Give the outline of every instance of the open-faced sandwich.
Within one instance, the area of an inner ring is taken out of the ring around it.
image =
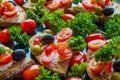
[[[25,59],[26,55],[24,51],[24,50],[19,49],[15,50],[14,51],[7,47],[1,44],[0,45],[0,80],[11,80],[15,78],[19,78],[22,77],[22,74],[25,69],[34,64],[34,61],[30,59],[26,59],[26,57]]]
[[[29,43],[31,50],[32,54],[35,55],[36,59],[40,62],[40,64],[44,65],[45,67],[53,71],[54,72],[58,72],[62,75],[65,76],[67,72],[69,66],[70,58],[71,58],[73,53],[72,52],[69,47],[68,47],[66,43],[68,42],[61,42],[66,40],[68,39],[72,36],[72,32],[73,33],[71,29],[67,28],[65,28],[63,29],[55,36],[51,34],[43,33],[38,33],[32,37],[31,38],[29,41]],[[65,36],[66,35],[68,36]]]
[[[70,13],[75,15],[80,12],[84,12],[88,11],[89,12],[93,11],[99,16],[99,20],[101,21],[105,21],[106,19],[111,17],[115,14],[119,14],[120,12],[119,7],[120,9],[120,5],[110,0],[85,0],[77,1],[73,0],[73,3],[71,7],[66,10],[67,13]]]
[[[26,21],[27,16],[24,10],[23,8],[22,10],[22,8],[11,1],[4,1],[1,3],[0,10],[0,27],[9,27],[15,25],[13,26],[17,25],[21,25],[19,24],[24,21],[25,19]]]

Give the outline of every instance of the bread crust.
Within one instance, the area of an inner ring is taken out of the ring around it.
[[[14,62],[12,66],[3,72],[0,72],[0,80],[11,80],[15,78],[19,78],[22,77],[22,74],[24,70],[34,64],[35,64],[33,60],[29,59],[25,59],[22,61],[18,62]]]
[[[18,10],[17,14],[15,16],[8,18],[6,16],[2,16],[0,19],[0,27],[8,27],[15,26],[19,26],[20,24],[21,23],[28,18],[27,17],[25,10],[24,12],[24,8],[23,10],[20,6],[17,5],[15,8]]]

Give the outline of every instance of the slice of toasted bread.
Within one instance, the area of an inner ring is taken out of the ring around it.
[[[33,60],[29,59],[25,59],[25,60],[18,62],[14,62],[12,66],[3,72],[0,72],[0,80],[12,80],[14,78],[18,78],[22,77],[22,74],[24,70],[34,64],[35,64]]]
[[[35,10],[34,3],[31,2],[31,0],[28,0],[28,2],[24,3],[22,6],[25,10],[30,9]]]
[[[86,70],[88,75],[91,80],[111,80],[109,79],[111,75],[112,74],[107,74],[97,75],[93,74],[88,66],[87,66]]]
[[[0,27],[5,27],[16,26],[21,25],[19,24],[23,22],[23,21],[27,19],[27,16],[24,10],[24,8],[23,10],[20,6],[16,6],[17,11],[18,11],[16,15],[12,17],[8,18],[5,16],[1,16],[0,21]]]
[[[39,55],[34,55],[38,61],[38,62],[44,66],[48,69],[54,72],[58,72],[59,73],[63,76],[65,76],[68,70],[69,66],[69,64],[70,60],[62,60],[59,56],[57,52],[58,51],[54,51],[55,55],[56,54],[51,64],[49,65],[45,65],[43,64],[41,59],[43,55],[44,53],[45,55],[44,50],[43,52],[38,54]],[[37,35],[42,36],[41,33],[38,33],[32,37],[31,38],[29,41],[29,44],[31,48],[33,45],[33,40],[37,37],[39,36]],[[33,54],[34,54],[34,53],[33,52]]]

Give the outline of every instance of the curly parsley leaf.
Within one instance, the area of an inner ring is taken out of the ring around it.
[[[25,33],[21,34],[21,30],[22,31],[20,27],[18,26],[14,26],[9,28],[8,29],[8,30],[11,34],[11,39],[17,42],[18,43],[25,45],[28,45],[29,39],[30,37]]]
[[[106,32],[105,30],[106,34],[107,39],[108,38],[112,38],[116,36],[119,36],[120,34],[120,14],[115,14],[114,17],[107,20],[104,25],[105,25]]]
[[[113,59],[112,55],[113,55],[112,51],[112,47],[107,45],[103,46],[101,46],[101,48],[94,53],[95,59],[97,62],[102,61],[102,62],[106,62]]]
[[[68,46],[74,51],[81,51],[82,50],[87,46],[85,40],[82,36],[77,36],[79,37],[71,37],[68,42]]]
[[[39,69],[40,75],[34,80],[60,80],[59,75],[58,73],[53,73],[52,75],[51,71],[50,71],[46,69],[42,66],[41,68],[40,66],[40,71]]]
[[[86,69],[87,65],[88,64],[83,62],[80,64],[74,64],[71,68],[71,69],[68,73],[68,75],[69,77],[76,76],[82,77]]]
[[[28,18],[35,20],[37,23],[40,23],[40,17],[37,15],[36,14],[33,10],[29,9],[26,11],[26,13]]]
[[[120,59],[120,45],[119,47],[120,43],[120,36],[118,36],[114,37],[109,43],[109,47],[110,46],[113,48],[111,50],[114,55],[115,59]]]

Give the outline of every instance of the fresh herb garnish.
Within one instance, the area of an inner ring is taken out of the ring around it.
[[[22,31],[20,27],[18,26],[14,26],[9,28],[8,29],[8,30],[11,34],[11,39],[17,42],[18,43],[25,45],[28,45],[29,39],[30,37],[25,33],[21,34],[21,30]]]
[[[5,48],[2,46],[0,46],[0,54],[4,54],[5,52]]]
[[[40,19],[38,15],[36,15],[36,14],[33,10],[29,9],[26,11],[26,13],[28,18],[35,20],[37,23],[40,23]]]
[[[82,0],[73,0],[71,1],[75,4],[78,4],[79,2],[82,3]]]
[[[119,47],[120,43],[120,36],[116,37],[118,36],[114,37],[109,43],[109,47],[110,45],[112,49],[111,50],[114,55],[115,60],[116,59],[120,59],[120,45]]]
[[[42,66],[42,68],[41,66],[39,72],[40,70],[40,75],[34,80],[60,80],[59,75],[58,73],[53,73],[52,75],[51,71],[46,69]]]
[[[87,65],[87,63],[83,62],[80,64],[74,64],[71,68],[71,69],[68,73],[69,78],[70,77],[73,76],[77,76],[82,77],[86,69]]]
[[[105,23],[105,27],[106,31],[105,30],[106,34],[107,39],[108,38],[112,38],[116,36],[119,36],[120,34],[120,14],[115,14],[112,18],[108,19]]]
[[[113,58],[118,59],[120,58],[120,52],[119,54],[120,48],[119,44],[120,46],[120,36],[117,37],[117,35],[114,39],[113,37],[112,39],[107,45],[101,46],[101,48],[94,53],[95,59],[97,62],[100,61],[106,62],[113,59]]]
[[[71,37],[68,42],[68,46],[74,51],[81,51],[82,50],[87,46],[85,40],[82,36],[77,36],[79,37]]]

